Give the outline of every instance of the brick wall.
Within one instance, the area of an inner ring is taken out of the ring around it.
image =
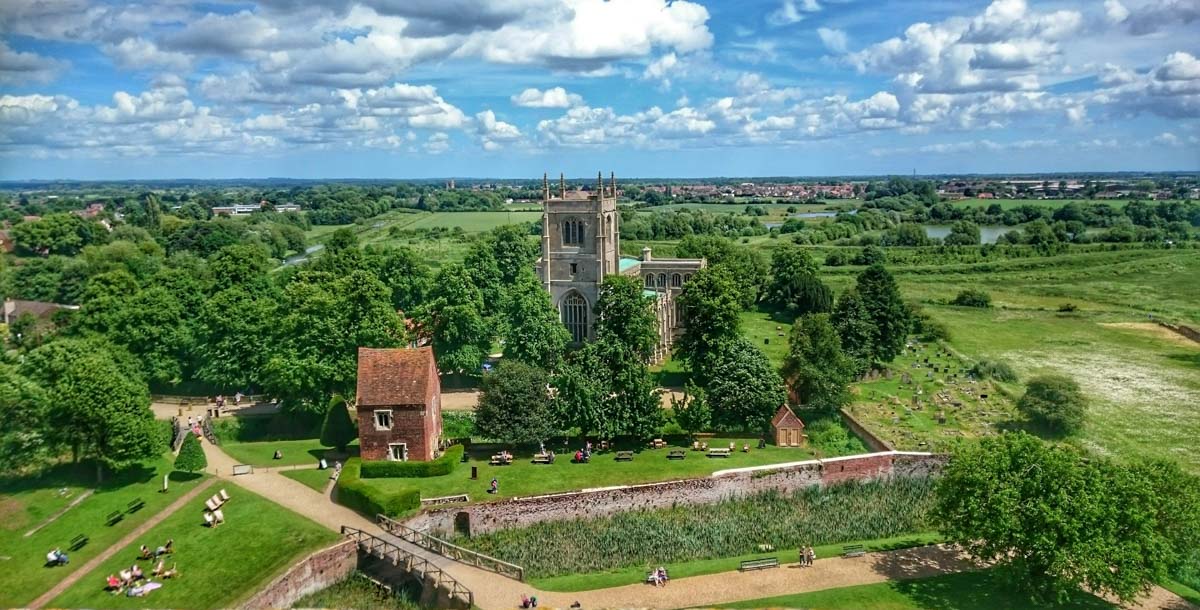
[[[356,543],[352,540],[345,540],[325,549],[315,552],[296,564],[240,606],[249,610],[264,608],[288,608],[301,597],[327,587],[349,576],[355,569],[358,561]]]
[[[893,477],[924,477],[937,475],[946,460],[946,456],[911,452],[886,452],[717,472],[710,477],[537,496],[451,508],[428,509],[405,521],[409,527],[437,532],[453,531],[456,516],[463,512],[468,513],[471,533],[476,534],[548,521],[598,517],[631,510],[665,508],[681,505],[714,503],[723,499],[772,490],[787,493],[815,485],[825,485],[851,480],[868,480]]]
[[[850,430],[864,442],[868,449],[874,452],[892,451],[895,448],[885,441],[879,438],[866,427],[859,422],[843,408],[839,412],[843,421]]]
[[[422,406],[390,406],[386,407],[362,407],[359,413],[359,435],[362,459],[367,460],[388,460],[389,443],[406,443],[409,460],[431,460],[437,443],[437,435],[430,435],[434,419],[430,414],[430,410]],[[392,413],[392,425],[390,430],[376,430],[374,411],[379,409],[390,409]]]

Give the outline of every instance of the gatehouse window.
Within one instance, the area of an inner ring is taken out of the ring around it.
[[[576,274],[578,270],[577,265],[577,263],[570,263],[570,272],[572,275]]]
[[[654,288],[654,274],[647,274],[645,277],[645,288]]]
[[[375,425],[377,430],[390,430],[392,426],[392,410],[374,410]]]
[[[690,274],[685,274],[683,280],[685,282],[689,281],[691,279],[692,275]]]
[[[583,342],[587,337],[588,320],[587,301],[577,293],[571,293],[563,301],[561,307],[561,318],[575,342]]]
[[[407,461],[407,448],[406,443],[391,443],[388,445],[389,449],[388,459],[392,461]]]
[[[681,287],[682,283],[682,276],[678,273],[674,273],[671,277],[671,286],[675,288]]]
[[[667,278],[665,273],[660,273],[657,277],[657,287],[666,287]]]

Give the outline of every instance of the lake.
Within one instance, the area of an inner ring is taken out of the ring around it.
[[[980,226],[981,243],[986,244],[995,244],[1001,236],[1017,228],[1016,227],[998,226]],[[922,225],[927,237],[943,239],[949,235],[951,231],[951,226],[947,225]]]

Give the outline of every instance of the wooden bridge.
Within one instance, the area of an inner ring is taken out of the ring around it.
[[[456,545],[426,533],[411,528],[380,514],[377,518],[377,522],[383,530],[403,540],[461,563],[496,573],[509,578],[524,582],[524,568]]]
[[[423,606],[446,607],[468,609],[474,605],[474,594],[450,575],[427,559],[406,550],[394,543],[357,528],[343,525],[340,532],[345,536],[355,541],[360,552],[396,567],[422,582],[425,590],[422,596]],[[437,601],[424,599],[428,596],[435,597]]]

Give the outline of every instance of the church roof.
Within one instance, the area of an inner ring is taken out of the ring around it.
[[[357,390],[357,405],[366,406],[425,405],[430,383],[436,383],[436,366],[432,347],[375,349],[360,347],[358,353]]]
[[[622,273],[640,265],[641,261],[634,258],[622,257],[619,261],[619,271]]]
[[[782,404],[772,419],[772,427],[776,429],[789,428],[796,428],[803,429],[805,425],[786,404]]]

